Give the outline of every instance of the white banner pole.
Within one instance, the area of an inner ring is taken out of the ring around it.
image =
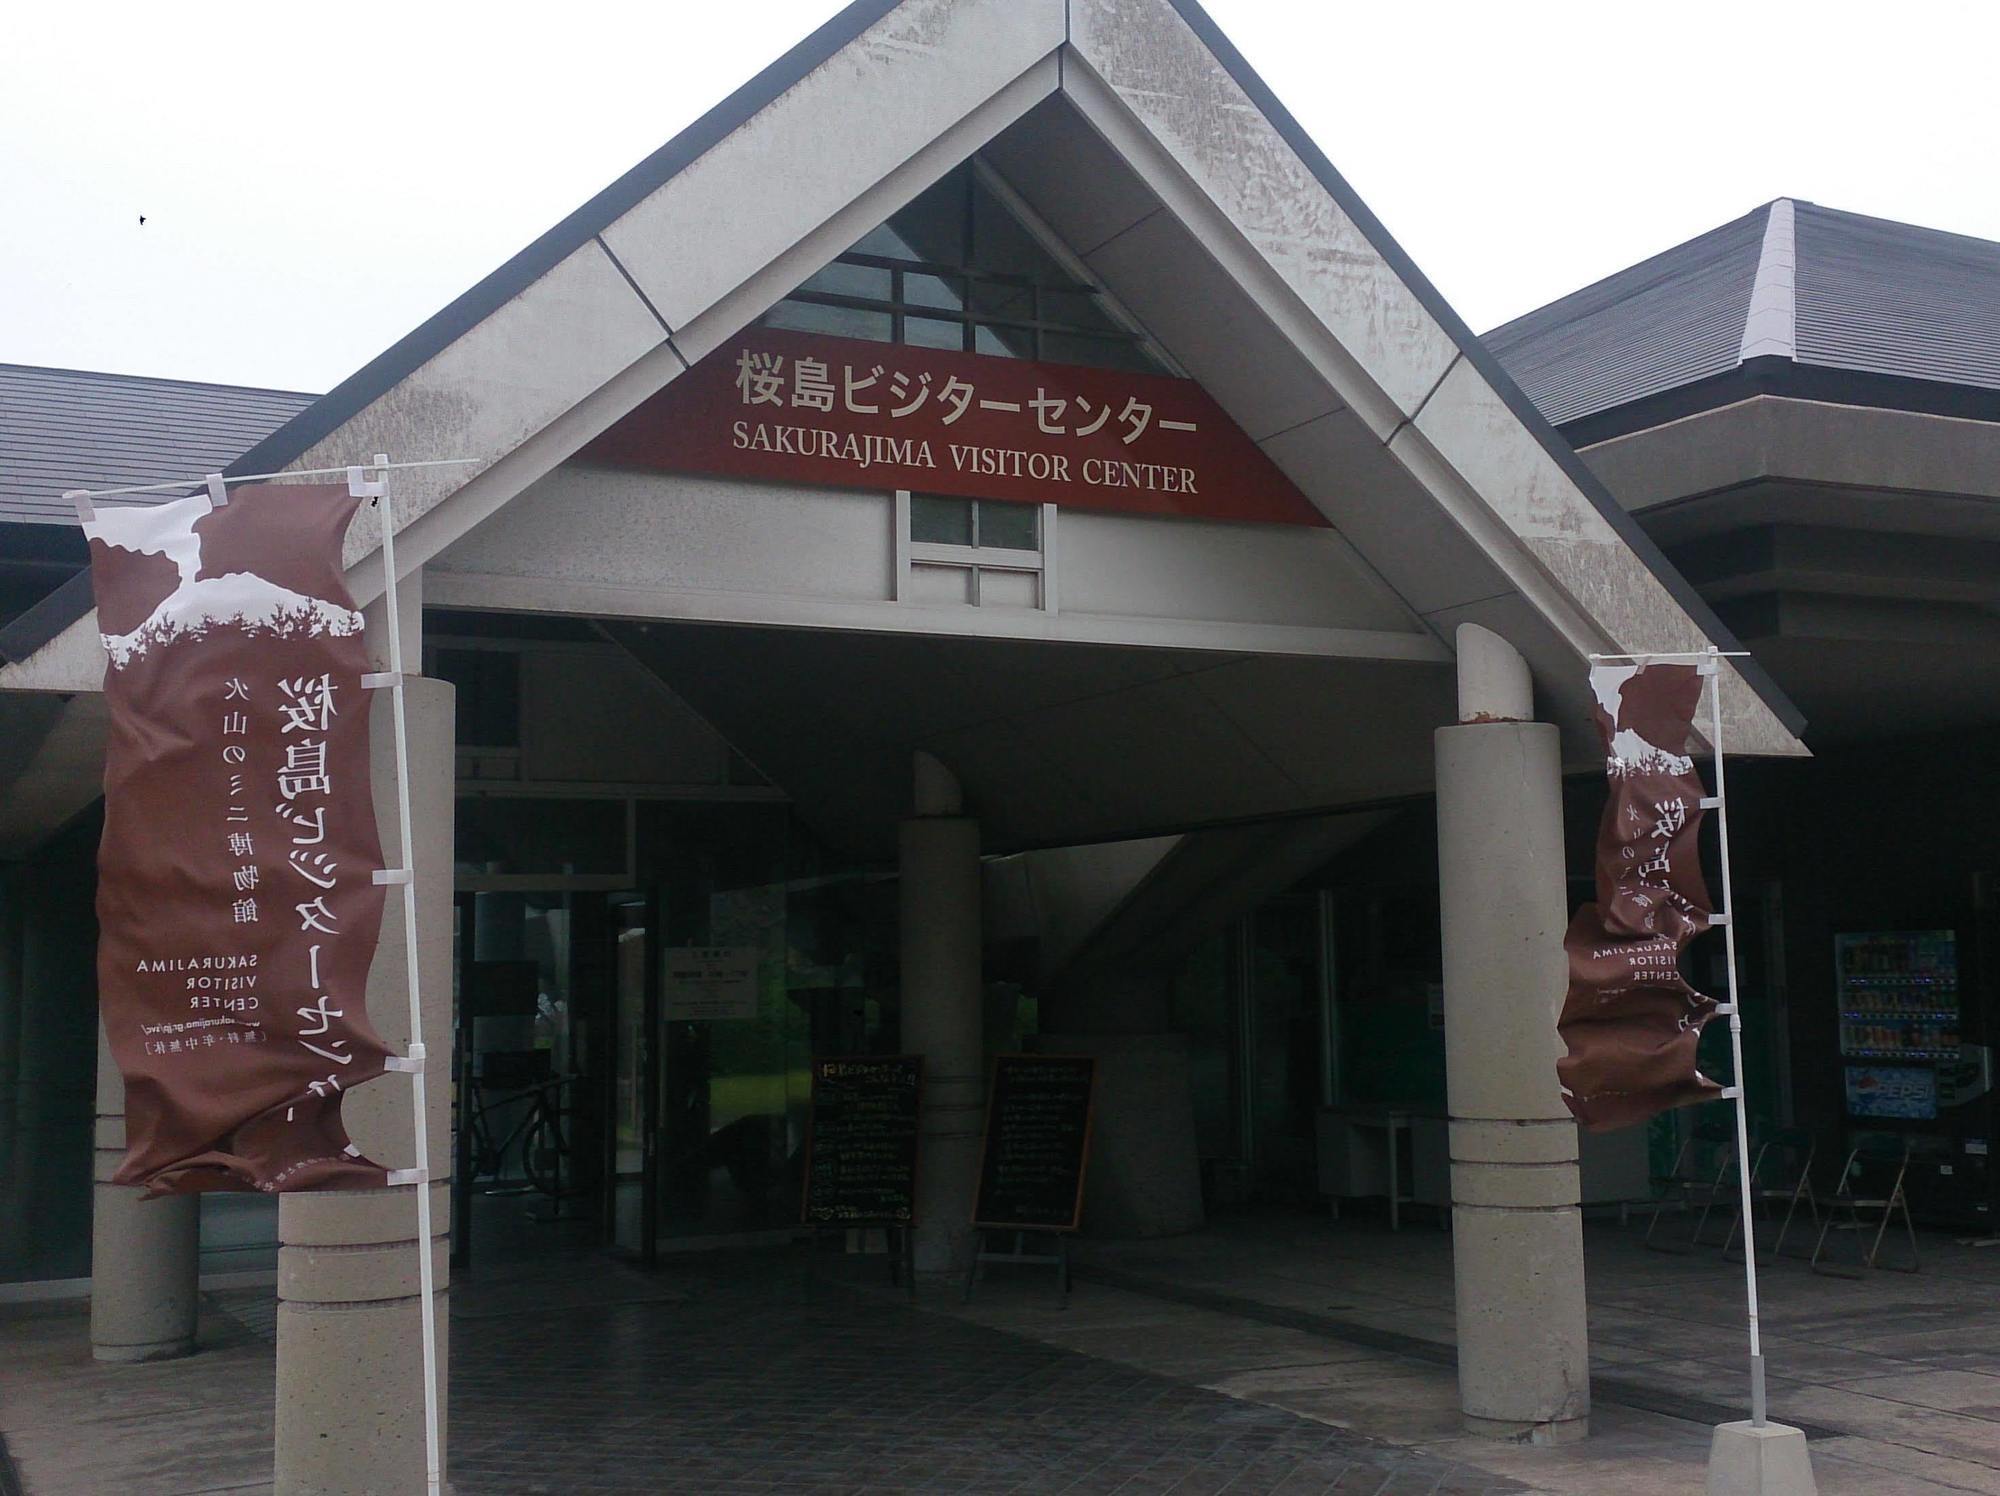
[[[385,607],[389,636],[390,687],[397,768],[400,870],[379,875],[382,881],[401,885],[403,907],[410,1034],[409,1051],[416,1163],[412,1169],[392,1171],[391,1183],[413,1182],[416,1194],[427,1484],[427,1496],[439,1496],[441,1484],[437,1358],[427,1106],[426,1050],[423,1040],[407,718],[404,693],[405,678],[388,461],[386,454],[375,454],[373,471],[379,476],[371,483],[362,468],[348,468],[350,493],[377,499],[381,531]]]
[[[1752,1179],[1748,1133],[1741,1017],[1724,764],[1721,651],[1711,647],[1701,671],[1709,677],[1711,716],[1710,744],[1714,757],[1714,805],[1719,833],[1723,904],[1721,921],[1725,938],[1728,987],[1727,1004],[1734,1080],[1729,1090],[1735,1105],[1740,1201],[1744,1241],[1751,1380],[1751,1423],[1759,1428],[1766,1424],[1766,1385],[1761,1347]]]

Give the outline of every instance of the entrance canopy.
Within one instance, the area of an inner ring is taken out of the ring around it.
[[[235,473],[470,455],[478,464],[397,475],[398,556],[430,608],[589,616],[666,680],[777,781],[802,794],[831,760],[857,769],[844,815],[884,827],[911,747],[934,750],[962,775],[1002,846],[1039,845],[1361,805],[1429,787],[1428,731],[1451,719],[1451,645],[1458,625],[1477,622],[1509,638],[1534,669],[1539,713],[1561,725],[1573,767],[1596,761],[1582,655],[1734,646],[1725,630],[1531,407],[1192,0],[861,0],[476,287],[239,459]],[[967,163],[1050,256],[1096,292],[1161,373],[1193,380],[1324,525],[1073,513],[1058,488],[1049,493],[1031,592],[946,594],[910,524],[911,496],[614,469],[598,442],[742,339],[783,300]],[[87,693],[102,668],[81,578],[0,634],[0,689]],[[1736,660],[1724,681],[1732,751],[1798,754],[1800,718],[1749,660]],[[364,513],[348,539],[356,597],[381,592],[375,518]]]

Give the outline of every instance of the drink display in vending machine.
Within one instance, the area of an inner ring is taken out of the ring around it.
[[[1959,1059],[1960,1021],[1957,937],[1954,930],[1854,932],[1835,936],[1842,1055],[1849,1060],[1881,1062],[1847,1066],[1847,1091],[1851,1116],[1928,1120],[1936,1117],[1936,1066]]]
[[[1955,929],[1861,931],[1836,934],[1836,973],[1846,1109],[1852,1132],[1901,1134],[1910,1148],[1909,1196],[1918,1215],[1941,1221],[1982,1221],[1987,1217],[1988,1049],[1964,1036],[1959,937]]]

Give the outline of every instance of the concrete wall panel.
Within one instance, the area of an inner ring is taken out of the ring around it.
[[[1416,632],[1418,623],[1337,532],[1287,526],[1205,523],[1064,511],[1060,528],[1061,607],[1067,611]]]
[[[438,571],[552,579],[657,589],[676,588],[881,600],[891,597],[894,513],[891,495],[567,466],[533,487],[497,516],[448,549],[433,565]]]
[[[1451,339],[1263,115],[1165,0],[1072,0],[1071,43],[1078,56],[1168,148],[1191,181],[1237,225],[1295,293],[1328,327],[1399,410],[1412,412],[1458,351]]]
[[[1065,28],[1064,0],[907,0],[605,231],[604,238],[676,331],[732,292],[748,272],[775,259],[897,169],[984,101],[1062,44]]]

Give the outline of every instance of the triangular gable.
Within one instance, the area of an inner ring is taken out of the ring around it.
[[[413,569],[599,435],[941,175],[1052,99],[1082,118],[1136,184],[1289,342],[1290,357],[1331,393],[1317,452],[1268,434],[1266,450],[1295,473],[1338,462],[1415,478],[1451,534],[1474,545],[1507,586],[1481,613],[1469,600],[1416,610],[1446,640],[1455,621],[1491,621],[1516,634],[1564,717],[1584,717],[1567,684],[1583,651],[1730,646],[1726,631],[1544,421],[1191,0],[866,0],[853,5],[688,131],[235,464],[233,471],[348,464],[378,450],[399,458],[478,455],[484,467],[409,475],[399,483],[403,563]],[[8,630],[0,686],[73,689],[89,683],[87,595],[69,587]],[[1797,715],[1747,660],[1725,690],[1737,748],[1796,753]],[[375,539],[362,522],[349,540],[357,597],[374,594]]]

